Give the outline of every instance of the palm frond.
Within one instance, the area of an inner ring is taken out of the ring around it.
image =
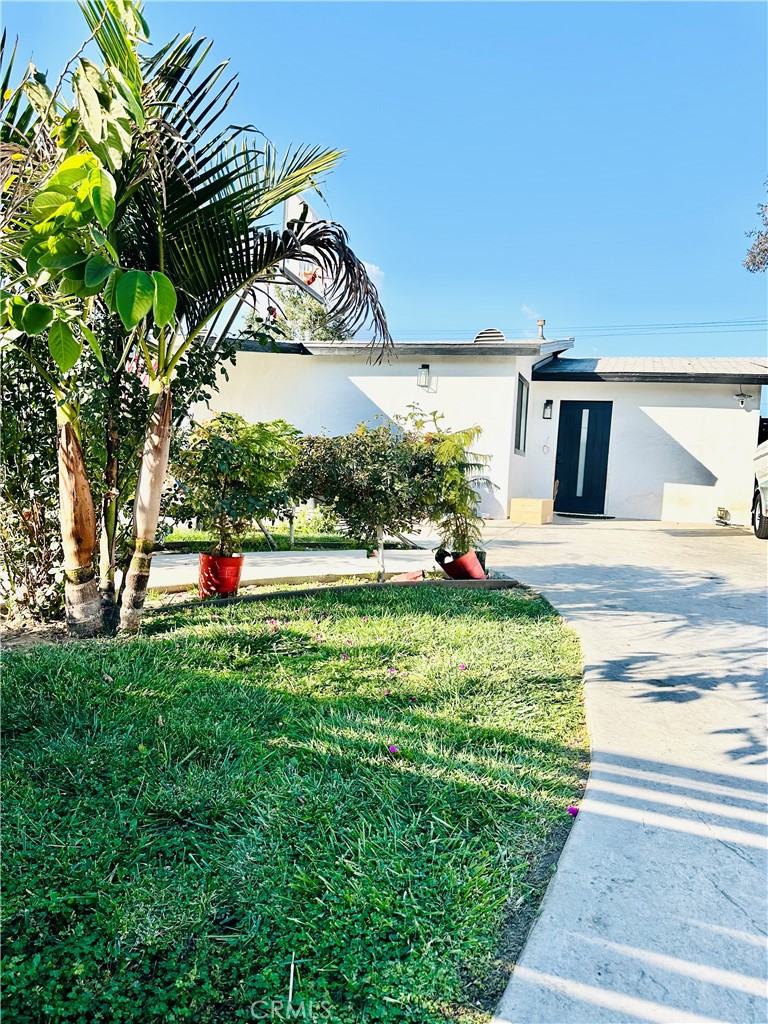
[[[330,313],[355,331],[370,319],[376,340],[389,340],[384,311],[363,264],[351,250],[344,228],[328,222],[311,225],[297,222],[289,231],[277,230],[268,218],[285,200],[317,185],[338,162],[341,152],[307,145],[290,150],[280,159],[270,141],[249,131],[225,124],[225,113],[237,88],[236,78],[226,74],[227,62],[210,63],[211,43],[190,34],[175,38],[150,58],[141,59],[145,83],[143,99],[148,125],[126,168],[123,193],[131,197],[119,210],[116,228],[121,262],[148,270],[161,269],[174,281],[179,299],[177,310],[190,334],[203,327],[228,299],[259,282],[275,279],[284,261],[298,259],[321,268],[330,285]],[[94,11],[104,0],[86,0]]]
[[[107,65],[112,65],[118,69],[127,82],[134,90],[139,91],[142,85],[142,74],[138,58],[123,25],[119,22],[108,0],[79,0],[79,5],[86,22]]]

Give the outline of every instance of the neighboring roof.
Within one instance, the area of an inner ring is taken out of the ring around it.
[[[533,380],[598,381],[693,383],[728,383],[761,384],[768,383],[768,359],[752,357],[704,358],[675,358],[671,357],[623,358],[616,357],[596,358],[569,358],[561,359],[556,356],[536,365],[533,371]]]
[[[425,357],[443,355],[458,357],[499,356],[522,355],[551,356],[571,348],[574,343],[574,338],[555,341],[536,339],[493,341],[394,341],[388,351],[397,356]],[[325,356],[368,356],[381,350],[380,344],[362,341],[307,342],[278,342],[274,349],[268,349],[254,341],[242,341],[239,348],[246,351],[274,351],[286,353]]]

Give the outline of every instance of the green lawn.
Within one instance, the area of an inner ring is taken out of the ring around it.
[[[359,548],[359,544],[343,534],[330,532],[308,532],[296,529],[294,541],[294,549],[337,549],[346,550]],[[207,551],[211,549],[215,541],[214,535],[201,530],[177,526],[165,539],[164,546],[167,550]],[[241,551],[246,552],[270,550],[265,537],[259,529],[248,533],[242,539]],[[270,530],[278,550],[290,550],[288,526],[281,523]]]
[[[296,960],[291,1019],[351,1024],[488,1019],[471,1007],[491,1003],[504,979],[498,957],[517,921],[527,919],[545,887],[541,864],[561,839],[568,804],[579,797],[586,758],[579,643],[545,601],[520,592],[424,588],[376,588],[156,615],[140,639],[39,647],[4,658],[4,1002],[9,1021],[220,1021],[285,1019],[291,960]]]

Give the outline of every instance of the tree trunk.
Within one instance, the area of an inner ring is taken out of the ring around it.
[[[102,506],[102,523],[99,554],[100,558],[99,586],[104,624],[109,629],[116,627],[117,607],[115,587],[117,519],[119,490],[118,485],[118,463],[119,437],[111,410],[109,411],[106,427],[106,463],[104,476],[105,490]]]
[[[66,619],[69,632],[78,637],[90,637],[98,635],[102,629],[101,603],[93,563],[93,558],[96,545],[96,520],[91,490],[86,473],[82,449],[73,424],[66,422],[59,425],[57,443],[61,533],[64,555]]]
[[[277,546],[270,532],[266,527],[262,519],[257,518],[256,521],[267,542],[268,546],[271,551],[277,551]]]
[[[159,519],[162,490],[167,468],[170,447],[172,402],[170,385],[157,398],[148,422],[137,482],[133,518],[133,553],[121,591],[121,603],[119,628],[121,632],[135,633],[139,627],[145,600],[157,527]]]
[[[289,547],[291,550],[294,548],[295,540],[295,516],[292,510],[289,519]]]
[[[386,576],[384,558],[384,531],[382,527],[377,527],[376,535],[377,539],[377,552],[378,574],[378,582],[383,582],[386,580]]]

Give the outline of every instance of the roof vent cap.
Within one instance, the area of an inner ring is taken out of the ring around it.
[[[487,328],[478,333],[474,339],[474,343],[505,343],[506,339],[502,332],[495,328]]]

